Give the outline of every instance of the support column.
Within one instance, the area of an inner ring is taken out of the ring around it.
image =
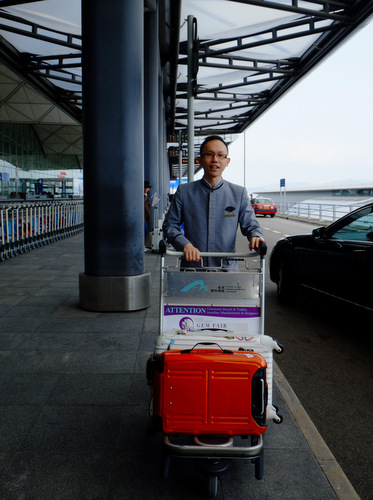
[[[144,126],[145,130],[145,179],[149,181],[152,187],[151,194],[157,193],[160,194],[159,169],[158,152],[159,147],[158,112],[159,108],[158,103],[158,94],[160,71],[159,42],[158,39],[158,13],[155,9],[146,13],[145,18],[145,28],[144,37],[145,49],[144,82],[145,122]],[[149,229],[150,230],[157,226],[158,220],[159,202],[151,212],[151,223]]]
[[[167,136],[166,125],[162,117],[165,116],[165,104],[163,98],[162,91],[162,87],[160,84],[159,91],[159,121],[158,125],[159,133],[159,154],[160,176],[160,180],[162,188],[162,198],[160,202],[162,205],[162,214],[164,213],[167,205],[167,194],[169,193],[170,185],[170,179],[168,158],[167,143]]]
[[[143,190],[144,174],[143,73],[143,3],[136,0],[82,0],[83,50],[83,116],[84,172],[85,240],[85,272],[80,275],[80,304],[83,309],[95,311],[132,311],[150,306],[150,274],[144,272],[144,219]]]

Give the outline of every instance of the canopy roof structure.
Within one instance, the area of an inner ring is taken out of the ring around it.
[[[221,134],[226,137],[243,131],[301,78],[370,17],[373,12],[373,0],[218,0],[160,0],[160,26],[159,35],[166,107],[167,131],[170,135],[187,129],[187,17],[194,16],[195,59],[199,64],[194,89],[194,108],[195,136]],[[31,127],[45,155],[63,155],[72,157],[82,166],[82,59],[81,0],[0,0],[0,127],[16,124]],[[155,0],[144,0],[144,11],[155,8]]]

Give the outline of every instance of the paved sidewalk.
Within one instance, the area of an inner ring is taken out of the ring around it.
[[[146,270],[152,272],[151,307],[145,310],[128,313],[92,313],[79,309],[79,273],[83,271],[83,233],[0,263],[0,498],[4,500],[163,499],[202,499],[207,497],[205,479],[198,474],[191,459],[175,459],[171,465],[170,476],[166,481],[159,476],[162,435],[150,436],[148,415],[149,391],[145,375],[145,362],[148,352],[152,351],[158,331],[159,305],[159,255],[146,253]],[[291,499],[324,500],[355,498],[343,475],[333,481],[338,466],[322,445],[311,450],[300,428],[308,418],[278,369],[275,376],[274,401],[280,408],[285,421],[280,425],[270,424],[265,436],[265,461],[264,478],[258,482],[254,476],[254,465],[244,460],[234,461],[229,471],[221,477],[217,499],[232,500],[248,499],[255,500]],[[306,437],[316,443],[311,423],[307,422]]]

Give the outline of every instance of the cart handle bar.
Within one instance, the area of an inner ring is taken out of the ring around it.
[[[267,253],[267,246],[266,242],[261,242],[258,250],[245,253],[238,253],[232,252],[228,253],[218,252],[200,252],[201,257],[209,257],[234,258],[243,258],[254,257],[260,255],[262,259]],[[159,245],[160,254],[162,255],[165,254],[174,256],[183,257],[185,253],[172,250],[168,249],[165,241],[163,239]]]

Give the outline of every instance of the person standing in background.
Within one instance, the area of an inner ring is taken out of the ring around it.
[[[150,206],[151,204],[151,198],[149,195],[150,190],[151,186],[148,181],[145,181],[144,184],[144,245],[145,251],[148,251],[147,244],[149,233],[149,226],[151,218]]]

